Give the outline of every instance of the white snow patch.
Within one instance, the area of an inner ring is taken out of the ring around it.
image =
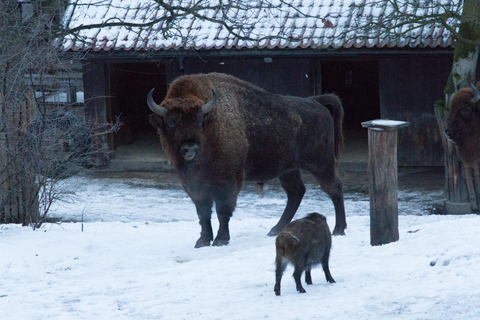
[[[53,215],[68,220],[80,221],[83,212],[85,221],[83,228],[80,222],[48,224],[37,230],[16,225],[0,225],[0,319],[8,319],[308,319],[475,319],[480,313],[478,301],[480,294],[480,215],[440,216],[425,215],[424,206],[441,195],[426,193],[412,194],[400,192],[399,242],[381,246],[370,247],[368,197],[350,194],[345,196],[348,227],[346,236],[334,237],[329,269],[337,283],[327,284],[321,267],[312,270],[313,285],[305,287],[307,294],[297,294],[289,266],[282,282],[282,294],[279,298],[273,293],[274,279],[275,238],[265,236],[278,219],[286,202],[283,191],[266,186],[265,198],[254,196],[248,186],[240,195],[237,207],[230,224],[232,238],[228,246],[193,249],[200,230],[193,203],[176,184],[166,189],[160,184],[139,180],[76,178],[67,182],[77,187],[77,197],[69,203],[55,205]],[[317,188],[307,186],[308,191],[297,214],[297,219],[314,210],[326,215],[331,229],[335,221],[332,202]],[[214,229],[218,228],[217,219],[212,218]]]

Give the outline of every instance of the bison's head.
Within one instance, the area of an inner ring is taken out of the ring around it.
[[[447,128],[445,131],[445,136],[456,145],[463,160],[468,162],[480,160],[480,91],[473,85],[469,88],[462,88],[456,93],[452,101],[451,106],[447,120]]]
[[[195,96],[186,96],[182,97],[165,99],[160,106],[155,103],[152,96],[154,89],[152,89],[147,96],[147,102],[149,107],[155,114],[154,118],[150,120],[154,126],[159,130],[162,144],[167,151],[173,164],[178,167],[180,162],[188,164],[195,160],[200,152],[200,148],[203,140],[202,134],[206,116],[215,107],[217,100],[217,95],[212,88],[212,97],[209,101],[205,102]]]

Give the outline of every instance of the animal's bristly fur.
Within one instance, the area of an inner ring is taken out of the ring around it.
[[[269,235],[277,235],[293,217],[306,190],[301,178],[301,169],[310,172],[319,182],[334,204],[336,215],[334,234],[344,234],[346,225],[342,185],[336,173],[338,155],[343,141],[342,129],[343,111],[339,98],[333,95],[304,98],[272,94],[249,83],[226,74],[213,73],[182,76],[172,82],[165,98],[159,105],[147,98],[149,105],[161,106],[159,114],[151,115],[151,123],[157,129],[162,145],[179,176],[185,190],[195,204],[201,227],[201,235],[195,247],[207,246],[214,239],[210,220],[214,201],[220,226],[213,245],[226,245],[230,239],[228,223],[236,204],[237,197],[244,180],[254,181],[262,185],[267,181],[278,177],[288,196],[287,205],[277,225],[272,228]],[[213,108],[208,108],[208,112],[203,112],[201,107],[210,101],[215,101]]]

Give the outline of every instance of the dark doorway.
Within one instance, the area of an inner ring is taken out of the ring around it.
[[[361,126],[361,122],[380,118],[381,112],[379,98],[379,84],[378,65],[377,61],[353,61],[338,60],[334,61],[326,61],[322,62],[322,93],[336,93],[341,99],[344,109],[344,138],[345,142],[343,152],[340,158],[340,165],[344,170],[351,171],[365,171],[368,160],[368,130]]]
[[[114,150],[120,146],[133,144],[139,141],[149,140],[155,138],[155,132],[149,122],[149,115],[152,113],[147,106],[146,99],[148,92],[155,87],[154,97],[156,101],[162,101],[165,96],[167,88],[165,63],[113,63],[109,65],[110,77],[110,90],[111,96],[110,103],[111,113],[113,117],[119,117],[122,125],[119,132],[115,133],[113,138]]]
[[[336,93],[341,98],[344,109],[344,130],[358,130],[362,129],[361,122],[380,118],[379,86],[378,65],[376,61],[326,61],[322,63],[322,93]]]

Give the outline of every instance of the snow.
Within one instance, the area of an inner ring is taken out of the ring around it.
[[[177,182],[146,179],[135,179],[80,177],[67,180],[65,185],[76,188],[77,196],[66,203],[56,203],[51,214],[63,220],[59,223],[47,224],[36,230],[16,225],[0,225],[0,319],[262,319],[475,319],[480,313],[480,245],[480,215],[428,215],[427,206],[443,197],[442,191],[414,191],[404,190],[399,192],[399,219],[400,241],[391,244],[372,247],[369,243],[369,204],[367,195],[352,193],[345,194],[348,227],[346,236],[334,237],[329,267],[337,283],[327,284],[320,266],[312,271],[313,285],[305,287],[307,294],[297,294],[292,274],[294,268],[288,267],[282,282],[282,294],[279,298],[273,293],[274,279],[275,238],[265,236],[277,221],[286,201],[283,193],[277,185],[266,185],[263,199],[254,194],[252,185],[247,185],[241,193],[230,226],[232,238],[228,246],[193,249],[200,230],[193,205]],[[332,230],[335,222],[332,203],[316,185],[307,185],[307,193],[295,218],[300,218],[315,210],[325,215]],[[213,218],[214,229],[218,228],[217,219]]]
[[[240,40],[228,33],[225,27],[211,21],[196,18],[191,14],[186,14],[178,19],[175,26],[167,30],[161,21],[153,25],[148,24],[141,29],[118,26],[106,28],[92,28],[83,30],[75,34],[69,34],[61,40],[63,50],[108,50],[133,49],[137,50],[162,49],[219,49],[234,46],[239,49],[265,46],[263,39],[267,36],[273,36],[265,47],[272,49],[279,47],[298,48],[302,41],[291,42],[280,39],[295,37],[301,34],[304,41],[314,48],[364,47],[381,47],[376,43],[384,43],[388,40],[385,35],[379,35],[377,29],[367,30],[354,37],[358,25],[385,19],[392,11],[392,5],[388,2],[380,2],[376,0],[357,1],[329,0],[284,0],[271,3],[273,7],[269,9],[256,8],[256,2],[246,2],[238,8],[225,11],[206,11],[208,18],[220,17],[220,13],[225,14],[230,25],[239,34],[246,33],[252,40]],[[122,19],[130,23],[147,23],[153,19],[165,16],[165,10],[156,1],[150,0],[139,1],[115,0],[70,0],[63,21],[66,28],[74,28],[84,25],[101,24]],[[435,31],[443,28],[433,25],[428,28],[419,28],[410,30],[398,39],[397,46],[401,47],[418,45],[419,47],[434,46],[449,47],[452,43],[449,30],[444,30],[441,38],[433,37]],[[397,4],[405,11],[412,11],[420,16],[435,10],[443,12],[450,7],[457,7],[448,0],[439,5],[431,7],[427,4],[423,10],[409,2],[401,1]],[[178,0],[170,2],[174,7],[191,7],[191,1]],[[209,4],[215,5],[218,1],[205,1],[195,3],[200,6]],[[449,25],[456,27],[458,23],[454,18],[448,18]],[[349,37],[341,36],[350,25],[354,29],[347,33]],[[159,30],[168,31],[168,36]]]
[[[370,122],[374,125],[383,126],[393,126],[391,127],[402,125],[406,123],[407,122],[394,120],[382,119],[377,119],[379,120],[374,120]]]

